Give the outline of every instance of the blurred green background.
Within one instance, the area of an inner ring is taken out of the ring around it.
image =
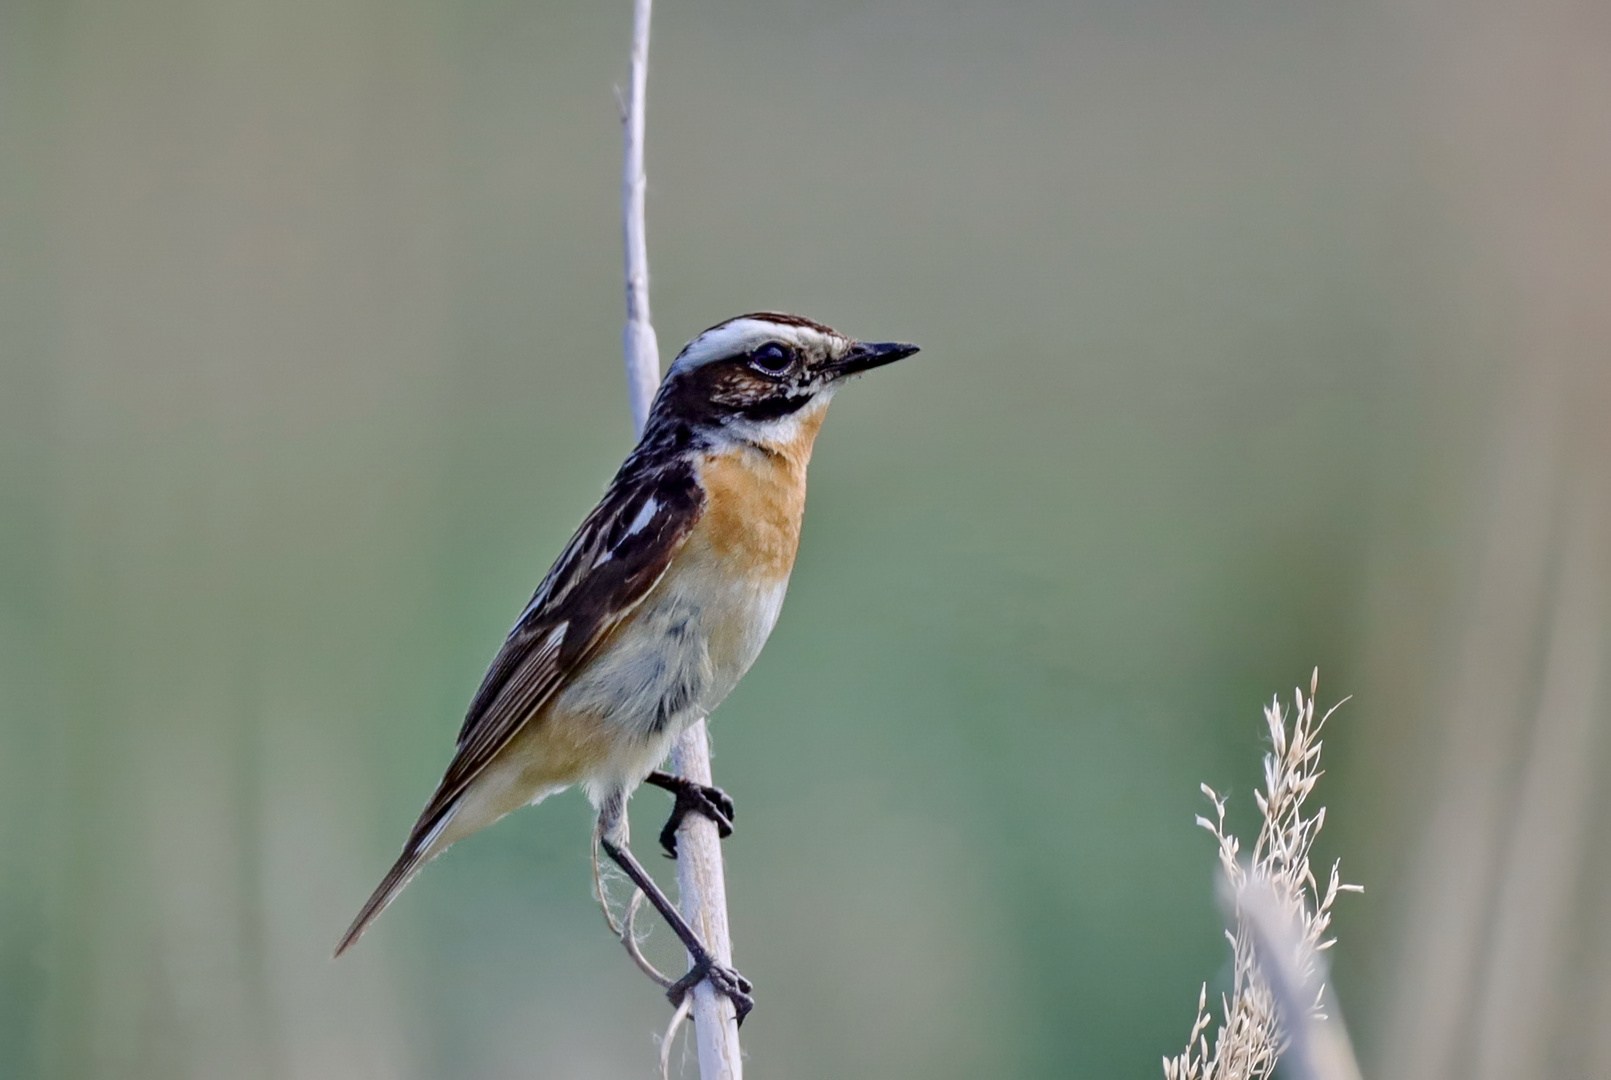
[[[1265,700],[1321,670],[1321,705],[1354,694],[1329,731],[1322,853],[1368,890],[1339,904],[1336,983],[1371,1075],[1603,1075],[1611,1033],[1604,717],[1603,486],[1611,29],[1591,6],[1250,0],[869,0],[795,4],[665,0],[656,13],[649,100],[649,231],[656,320],[666,356],[708,324],[757,307],[797,311],[859,336],[917,341],[924,353],[841,394],[818,446],[802,550],[783,619],[756,668],[713,719],[717,777],[740,806],[726,856],[737,958],[761,1002],[743,1037],[756,1077],[1151,1077],[1187,1035],[1200,982],[1227,978],[1199,782],[1231,792],[1233,820],[1250,827]],[[573,792],[462,843],[422,875],[349,958],[328,954],[432,789],[485,661],[630,444],[620,356],[619,134],[612,88],[624,81],[630,5],[479,0],[8,0],[0,6],[0,1075],[22,1078],[648,1077],[667,1008],[608,936],[589,893],[589,809]],[[635,803],[645,853],[667,801],[647,791]]]

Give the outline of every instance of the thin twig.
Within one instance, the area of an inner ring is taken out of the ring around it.
[[[644,974],[663,988],[670,988],[675,980],[661,973],[642,953],[637,940],[635,928],[635,917],[645,897],[641,889],[635,889],[628,905],[621,936],[622,942],[631,957]]]
[[[660,1058],[660,1070],[662,1080],[670,1080],[670,1057],[677,1033],[689,1014],[692,1006],[692,995],[685,995],[675,1010],[661,1041]]]
[[[644,201],[645,197],[644,146],[646,81],[652,0],[635,0],[630,79],[624,116],[623,227],[627,319],[623,335],[624,360],[635,429],[642,430],[659,381],[659,350],[651,319]],[[715,823],[699,814],[687,816],[678,835],[679,906],[682,913],[720,964],[732,965],[720,841]],[[692,1001],[701,1080],[743,1080],[735,1009],[730,1001],[706,981],[699,983],[683,1001]],[[705,785],[712,783],[707,728],[702,719],[685,730],[672,750],[672,768],[680,775]],[[669,1068],[668,1046],[678,1021],[676,1016],[663,1049],[662,1066]],[[626,939],[631,941],[629,908]],[[629,948],[638,960],[634,942]]]
[[[635,916],[645,898],[643,891],[634,887],[621,922],[617,921],[611,909],[609,897],[604,881],[597,838],[595,836],[592,853],[592,862],[595,890],[600,906],[610,930],[620,941],[634,962],[644,974],[663,988],[668,988],[673,985],[674,980],[658,970],[643,954],[636,935]]]

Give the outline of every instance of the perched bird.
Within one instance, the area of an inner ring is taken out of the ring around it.
[[[785,314],[757,313],[728,320],[700,334],[676,357],[658,391],[639,442],[538,588],[501,647],[467,711],[452,761],[394,864],[339,943],[337,956],[352,944],[425,863],[460,839],[574,784],[581,784],[598,812],[597,835],[602,848],[648,896],[695,957],[689,975],[673,987],[673,1000],[704,977],[733,999],[741,1019],[750,1007],[748,982],[716,961],[627,848],[625,802],[645,779],[673,791],[678,800],[660,841],[674,855],[676,827],[691,810],[715,818],[724,837],[731,829],[732,805],[723,793],[656,771],[678,733],[721,703],[754,661],[775,624],[796,555],[810,454],[830,400],[848,378],[918,352],[912,344],[856,342],[816,322]]]

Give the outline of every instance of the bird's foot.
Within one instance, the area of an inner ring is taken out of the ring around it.
[[[677,856],[677,830],[689,812],[697,812],[710,819],[716,824],[719,837],[724,839],[732,834],[735,811],[733,800],[719,787],[700,784],[665,772],[657,771],[649,774],[645,781],[674,793],[675,799],[673,810],[659,836],[659,841],[669,859]]]
[[[707,957],[697,961],[688,973],[668,988],[667,995],[673,1006],[680,1006],[686,994],[700,982],[709,979],[713,988],[731,1000],[735,1009],[737,1023],[741,1026],[754,1005],[751,983],[734,969],[720,964]]]

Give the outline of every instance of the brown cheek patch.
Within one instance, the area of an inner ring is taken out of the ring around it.
[[[755,404],[777,394],[778,390],[776,386],[743,368],[728,367],[713,373],[714,377],[710,390],[711,400],[736,408]]]
[[[727,362],[714,362],[693,370],[675,374],[663,389],[667,411],[683,419],[696,422],[709,421],[762,400],[771,388],[766,382],[743,367],[737,367]]]

